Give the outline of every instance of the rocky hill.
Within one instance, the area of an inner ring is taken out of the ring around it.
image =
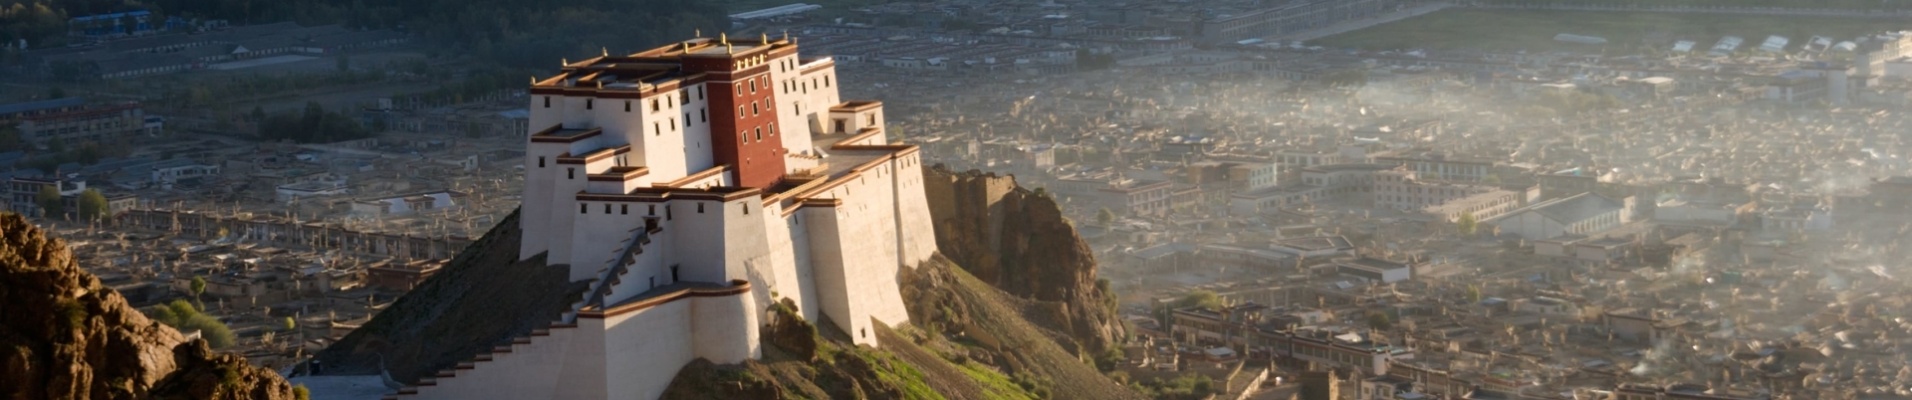
[[[241,356],[214,353],[203,340],[190,340],[171,328],[150,320],[94,276],[77,267],[63,241],[49,236],[17,214],[0,213],[0,306],[0,373],[0,399],[292,399],[292,387],[271,371],[250,366]]]
[[[926,188],[943,255],[900,276],[912,324],[892,330],[878,329],[880,348],[857,347],[831,324],[805,321],[792,312],[768,322],[764,360],[735,365],[694,364],[682,370],[665,397],[673,399],[786,398],[916,398],[981,399],[1048,398],[1121,399],[1139,396],[1100,374],[1088,360],[1124,335],[1107,290],[1096,283],[1094,258],[1049,197],[1017,187],[1012,178],[935,169],[926,171]],[[578,295],[580,289],[566,281],[562,270],[527,267],[544,263],[540,258],[517,263],[517,218],[514,213],[438,273],[318,357],[333,371],[375,372],[381,356],[395,379],[408,382],[452,365],[494,345],[548,324]]]
[[[1078,353],[1098,354],[1111,348],[1126,334],[1118,316],[1113,293],[1098,279],[1092,251],[1061,213],[1059,205],[1051,197],[1019,186],[1013,177],[971,171],[955,172],[938,167],[925,170],[926,194],[935,223],[938,246],[941,252],[972,275],[1014,296],[1035,302],[1025,316],[1039,325],[1063,333],[1062,343]]]

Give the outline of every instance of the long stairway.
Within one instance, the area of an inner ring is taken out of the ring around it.
[[[578,334],[576,320],[578,312],[587,307],[603,307],[617,285],[643,251],[643,247],[651,242],[650,235],[662,232],[660,227],[640,227],[632,230],[633,234],[625,239],[617,252],[598,272],[579,301],[572,304],[558,319],[545,328],[533,330],[530,334],[513,338],[509,343],[493,347],[489,352],[480,353],[450,368],[438,371],[433,377],[422,378],[414,385],[404,387],[383,397],[384,400],[397,400],[422,397],[456,399],[493,398],[510,394],[498,391],[488,385],[458,384],[465,382],[484,383],[507,382],[523,378],[521,368],[497,367],[503,365],[540,362],[544,358],[561,358],[570,339]]]

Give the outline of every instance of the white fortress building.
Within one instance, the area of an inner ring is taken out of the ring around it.
[[[840,102],[832,59],[800,57],[795,41],[765,37],[745,41],[699,38],[631,54],[566,62],[558,76],[533,80],[521,226],[521,257],[568,270],[573,282],[588,282],[586,293],[551,325],[400,390],[388,399],[658,399],[680,368],[699,357],[722,365],[760,357],[759,331],[772,304],[788,298],[808,321],[828,320],[860,344],[877,345],[873,325],[905,323],[908,319],[896,280],[900,268],[913,268],[937,251],[923,185],[918,147],[886,142],[881,104],[873,101]]]

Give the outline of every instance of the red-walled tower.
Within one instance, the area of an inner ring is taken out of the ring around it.
[[[768,188],[780,182],[785,172],[784,156],[787,151],[781,144],[781,129],[776,126],[776,111],[775,84],[770,77],[771,65],[768,61],[781,53],[795,51],[794,46],[772,46],[768,43],[752,43],[742,46],[723,45],[721,52],[701,52],[685,59],[683,66],[686,72],[707,74],[705,90],[713,95],[709,99],[714,163],[732,165],[740,187]]]

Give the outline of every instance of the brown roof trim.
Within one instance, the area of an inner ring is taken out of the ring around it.
[[[726,297],[742,295],[748,293],[751,287],[750,283],[745,280],[731,280],[731,286],[720,288],[686,288],[645,299],[615,306],[608,309],[589,308],[579,311],[576,315],[580,318],[603,319],[639,311],[678,300],[699,297]]]
[[[706,179],[731,170],[731,166],[727,164],[717,166],[701,171],[687,175],[681,178],[666,182],[656,183],[653,186],[660,187],[680,188],[696,181]]]
[[[582,201],[643,202],[663,202],[673,200],[696,200],[719,201],[727,202],[746,198],[761,195],[762,191],[756,188],[720,186],[707,189],[673,188],[637,188],[626,194],[606,194],[581,192],[576,195],[576,199]]]
[[[840,140],[832,145],[832,149],[850,146],[860,146],[862,145],[846,144],[864,140],[874,136],[884,134],[883,130],[875,127],[866,127],[858,130],[857,134],[844,139]]]
[[[549,129],[534,135],[530,138],[530,142],[547,143],[570,143],[596,136],[602,134],[602,128],[593,128],[583,133],[576,135],[560,137],[556,136],[549,135],[557,130]],[[557,126],[552,127],[557,129]]]
[[[561,155],[556,158],[556,163],[563,164],[586,164],[606,159],[616,155],[627,153],[631,151],[631,147],[628,143],[614,147],[603,148],[587,153],[582,156],[577,156]]]
[[[874,100],[862,100],[858,101],[849,101],[830,107],[828,111],[835,112],[857,112],[875,109],[882,107],[882,102]]]
[[[806,207],[836,207],[840,206],[844,203],[842,199],[826,198],[808,198],[800,200],[800,204]]]
[[[890,151],[892,158],[913,154],[920,151],[920,147],[915,145],[907,144],[885,144],[883,145],[833,145],[832,150],[846,150],[850,151],[863,150]]]
[[[764,198],[763,204],[767,205],[796,197],[797,195],[808,192],[828,182],[828,179],[813,179],[804,183],[780,192],[771,195]]]
[[[638,167],[620,166],[618,167],[613,167],[604,173],[588,174],[587,181],[605,181],[622,182],[649,175],[649,169],[646,167]]]
[[[817,62],[816,65],[805,66],[800,62],[800,74],[809,74],[813,72],[832,67],[835,65],[834,58],[827,58],[822,60],[822,62]]]

